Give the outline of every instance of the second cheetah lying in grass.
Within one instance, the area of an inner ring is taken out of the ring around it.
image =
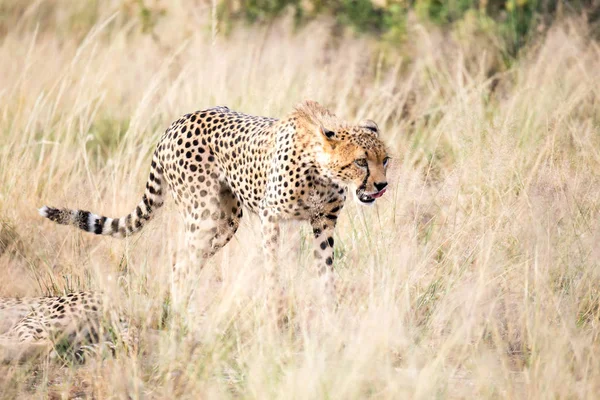
[[[77,292],[62,296],[25,298],[0,298],[0,360],[6,362],[17,359],[24,359],[39,355],[46,355],[54,351],[59,354],[66,352],[75,356],[76,360],[82,360],[86,353],[95,353],[105,350],[113,351],[120,345],[124,345],[126,349],[134,349],[136,345],[135,329],[131,328],[128,320],[115,310],[108,308],[103,293],[93,292]]]

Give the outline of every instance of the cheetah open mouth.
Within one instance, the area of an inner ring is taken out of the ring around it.
[[[358,198],[360,202],[367,204],[373,203],[376,199],[381,197],[386,191],[387,189],[385,188],[380,191],[374,193],[368,194],[364,192],[364,189],[358,189],[356,192],[357,198]]]

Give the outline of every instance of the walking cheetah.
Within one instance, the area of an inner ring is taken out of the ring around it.
[[[385,144],[380,140],[378,125],[369,119],[356,125],[343,121],[316,102],[304,101],[287,116],[281,119],[248,115],[221,106],[188,114],[173,122],[161,138],[153,155],[149,177],[142,200],[131,214],[120,218],[110,218],[82,210],[59,209],[45,206],[39,210],[41,215],[59,224],[74,225],[85,231],[116,237],[124,237],[137,233],[163,204],[165,189],[169,189],[185,221],[185,239],[189,254],[188,262],[173,266],[173,294],[178,293],[182,282],[187,280],[189,264],[200,267],[233,237],[238,227],[244,208],[259,215],[262,225],[263,248],[267,258],[267,267],[272,273],[277,263],[276,249],[278,244],[280,221],[292,219],[309,221],[314,234],[314,254],[319,272],[328,287],[333,288],[333,231],[350,187],[357,201],[362,204],[372,204],[385,193],[387,187],[386,172],[389,159]]]

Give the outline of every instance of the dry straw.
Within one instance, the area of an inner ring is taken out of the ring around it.
[[[559,24],[508,69],[496,74],[501,50],[486,41],[478,47],[416,25],[410,28],[416,45],[401,57],[378,51],[368,41],[349,37],[330,40],[328,25],[322,21],[294,33],[282,23],[268,29],[243,27],[224,38],[210,21],[211,7],[191,13],[175,1],[156,28],[154,38],[121,21],[122,11],[109,9],[82,41],[56,28],[36,27],[25,13],[16,31],[5,34],[0,47],[0,296],[54,294],[80,289],[101,289],[121,302],[142,327],[157,331],[142,340],[142,352],[74,367],[55,361],[6,367],[0,377],[1,396],[8,398],[90,396],[98,398],[341,398],[594,398],[600,390],[599,269],[600,145],[600,53],[579,22]],[[375,119],[395,156],[390,181],[392,188],[373,209],[348,204],[338,223],[336,269],[342,296],[337,310],[321,310],[304,229],[290,227],[280,276],[289,309],[285,325],[275,324],[263,303],[268,295],[255,284],[262,275],[258,220],[248,217],[233,241],[201,274],[195,311],[181,317],[182,331],[162,325],[171,265],[179,250],[180,219],[169,205],[139,236],[123,241],[97,237],[46,222],[37,216],[36,208],[43,204],[62,205],[119,217],[138,203],[148,171],[151,153],[164,128],[181,114],[217,104],[259,115],[281,116],[304,98],[317,100],[345,119]]]

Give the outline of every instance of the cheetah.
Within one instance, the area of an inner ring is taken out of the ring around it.
[[[262,239],[267,268],[272,274],[277,265],[277,251],[281,222],[288,220],[308,221],[312,227],[314,254],[318,272],[328,288],[333,288],[334,227],[350,190],[360,204],[371,205],[387,191],[386,171],[390,158],[376,123],[370,119],[356,124],[345,122],[315,101],[305,101],[297,106],[290,114],[280,119],[249,115],[220,106],[187,114],[172,123],[160,139],[152,158],[149,176],[142,199],[133,212],[121,218],[110,218],[82,210],[61,209],[45,206],[39,209],[41,215],[59,224],[73,225],[87,232],[115,237],[127,237],[139,231],[163,204],[166,188],[170,192],[185,222],[185,240],[189,262],[174,264],[172,276],[172,294],[176,295],[188,277],[190,265],[199,268],[234,236],[245,210],[258,214],[262,228]]]
[[[136,347],[136,330],[123,315],[115,309],[107,308],[103,294],[99,292],[76,292],[69,295],[26,298],[0,298],[0,361],[7,362],[16,359],[29,359],[37,355],[45,355],[59,347],[70,351],[77,361],[83,361],[86,354],[105,348],[113,352],[118,344],[124,344],[129,351]]]

